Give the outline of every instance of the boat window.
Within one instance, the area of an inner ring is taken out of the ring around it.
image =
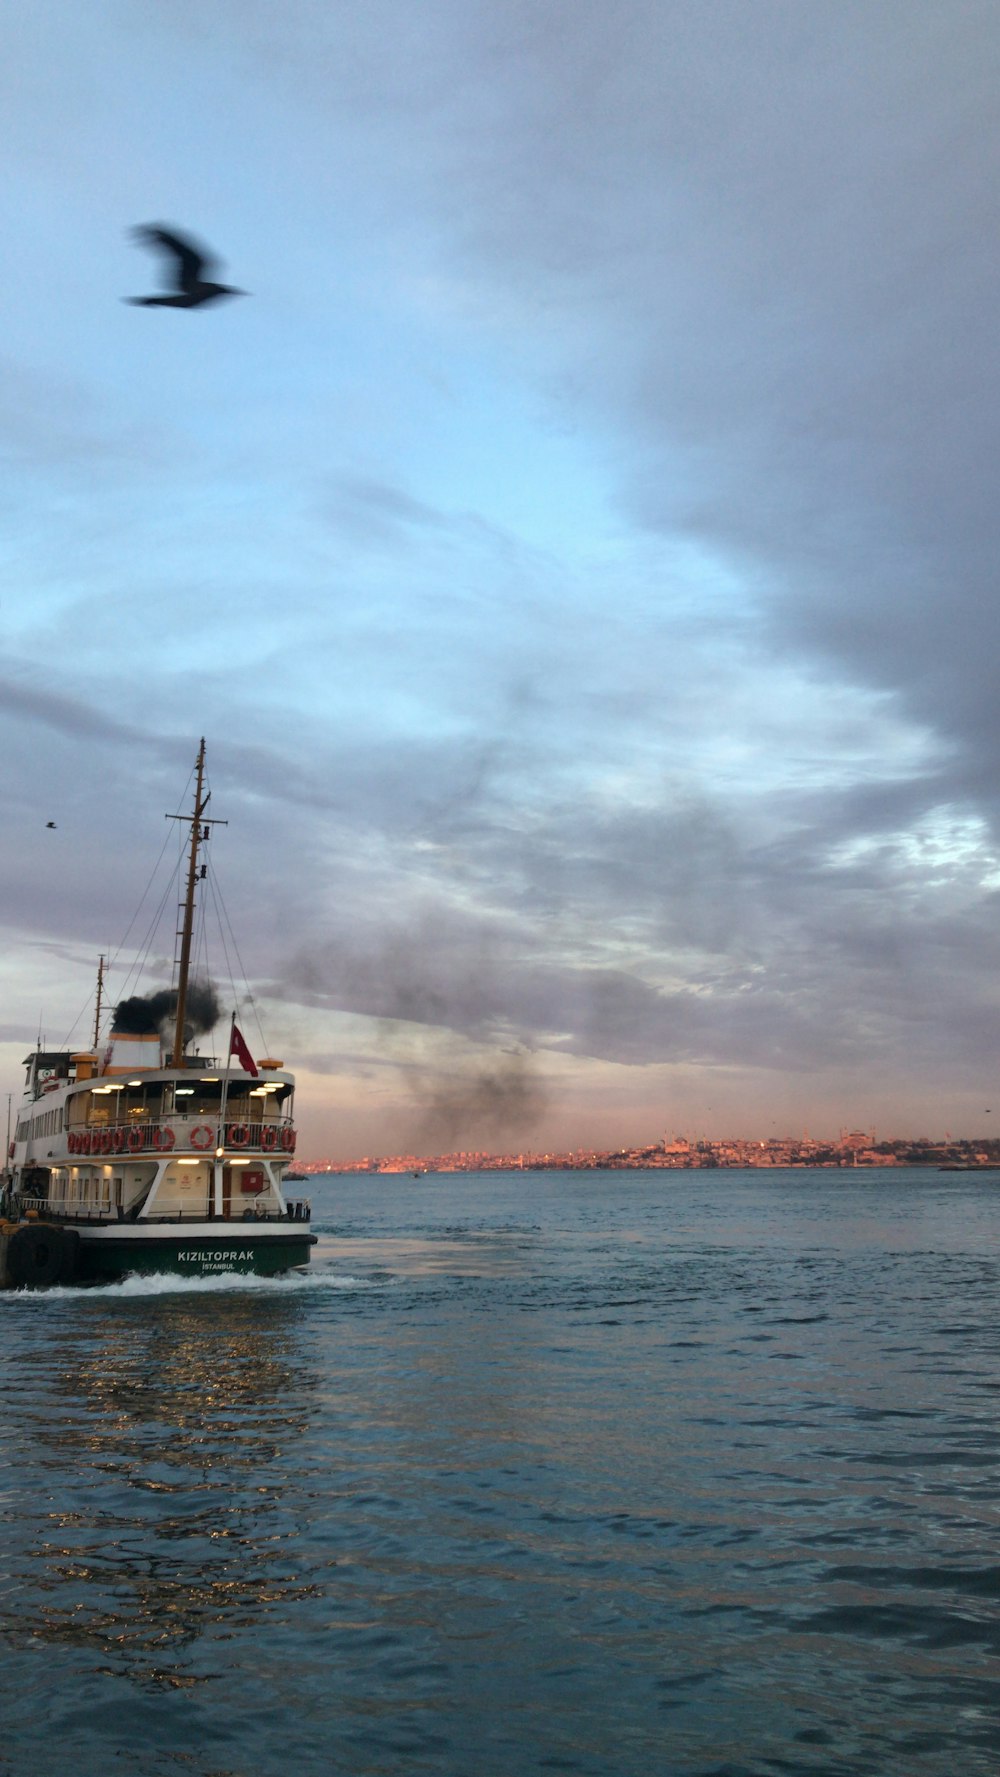
[[[74,1127],[86,1123],[90,1104],[91,1096],[90,1092],[85,1091],[71,1095],[67,1102],[66,1107],[69,1127]]]

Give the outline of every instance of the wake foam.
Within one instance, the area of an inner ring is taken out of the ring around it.
[[[54,1286],[40,1290],[19,1289],[0,1291],[0,1305],[49,1302],[67,1300],[146,1298],[187,1294],[252,1293],[307,1293],[319,1290],[354,1290],[385,1288],[384,1282],[316,1267],[306,1272],[292,1272],[272,1277],[225,1271],[201,1277],[188,1277],[177,1274],[134,1275],[111,1283],[74,1286]]]

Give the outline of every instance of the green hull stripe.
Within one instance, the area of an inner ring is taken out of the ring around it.
[[[315,1237],[305,1231],[285,1239],[254,1240],[251,1234],[234,1240],[178,1237],[173,1239],[81,1241],[79,1252],[79,1275],[82,1281],[115,1280],[130,1274],[165,1274],[200,1276],[233,1272],[272,1276],[308,1264]]]

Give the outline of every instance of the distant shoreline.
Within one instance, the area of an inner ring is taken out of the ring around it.
[[[784,1140],[769,1142],[718,1142],[686,1143],[681,1139],[655,1147],[607,1152],[493,1154],[467,1151],[447,1155],[366,1157],[349,1161],[320,1160],[297,1162],[298,1169],[307,1174],[365,1174],[373,1176],[414,1176],[491,1171],[591,1171],[788,1170],[846,1170],[880,1168],[930,1167],[945,1171],[982,1172],[1000,1171],[1000,1141],[953,1141],[939,1143],[901,1139],[868,1144],[867,1138],[851,1135],[836,1143]]]

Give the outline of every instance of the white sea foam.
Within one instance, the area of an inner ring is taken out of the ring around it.
[[[221,1272],[199,1277],[189,1277],[177,1274],[132,1275],[114,1283],[80,1286],[55,1286],[39,1290],[19,1289],[0,1292],[0,1304],[6,1305],[71,1300],[146,1298],[187,1294],[250,1293],[306,1293],[321,1290],[371,1289],[385,1287],[383,1282],[316,1267],[306,1272],[293,1272],[271,1277],[235,1272]]]

